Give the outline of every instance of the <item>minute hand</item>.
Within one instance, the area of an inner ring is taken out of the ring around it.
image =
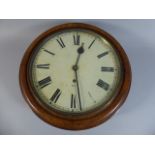
[[[79,101],[79,105],[81,111],[82,110],[82,106],[81,101],[80,91],[78,79],[77,70],[75,72],[76,81],[77,85],[77,89]]]
[[[80,91],[78,77],[77,71],[78,69],[78,65],[80,58],[81,54],[84,53],[83,43],[82,46],[77,49],[78,55],[78,57],[77,57],[75,65],[74,64],[73,69],[75,72],[75,76],[77,85],[77,89],[79,101],[80,110],[82,110],[81,100]]]

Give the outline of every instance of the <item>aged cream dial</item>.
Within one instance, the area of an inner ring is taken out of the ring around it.
[[[30,61],[29,66],[29,74],[31,78],[31,85],[32,85],[37,97],[42,101],[41,103],[57,111],[68,113],[84,113],[109,104],[109,100],[115,96],[121,82],[122,73],[120,61],[116,51],[110,43],[102,36],[94,32],[88,30],[76,29],[72,29],[70,30],[63,30],[57,33],[53,34],[48,37],[36,48],[34,53]]]

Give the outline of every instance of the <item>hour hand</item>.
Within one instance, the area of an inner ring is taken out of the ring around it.
[[[84,53],[84,48],[83,47],[84,43],[82,43],[82,44],[77,50],[78,54],[80,54]]]
[[[82,43],[82,44],[77,50],[78,55],[76,61],[75,65],[73,67],[74,72],[75,71],[78,69],[78,65],[80,58],[81,54],[84,53],[84,47],[83,49],[84,43]],[[76,70],[74,68],[77,68]]]

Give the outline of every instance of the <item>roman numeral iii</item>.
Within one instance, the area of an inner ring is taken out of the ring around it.
[[[43,88],[49,85],[50,83],[51,85],[51,77],[49,76],[39,81],[38,83],[41,89],[42,88]]]
[[[80,45],[80,35],[76,34],[77,35],[73,35],[74,46],[75,45]]]
[[[109,84],[100,79],[99,79],[96,85],[103,89],[107,91],[109,88]]]
[[[114,72],[114,68],[112,67],[101,67],[101,71],[106,72]]]
[[[65,45],[61,37],[58,39],[56,39],[59,45],[63,48],[65,47]]]
[[[59,89],[57,89],[54,93],[50,99],[52,102],[56,103],[59,98],[61,94],[61,90]]]

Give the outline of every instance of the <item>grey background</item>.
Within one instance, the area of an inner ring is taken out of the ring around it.
[[[155,20],[0,20],[0,134],[155,134],[155,62]],[[21,94],[19,86],[18,78],[19,66],[24,53],[31,42],[41,33],[55,25],[64,23],[66,22],[82,22],[95,25],[105,30],[111,34],[121,43],[127,54],[131,63],[133,77],[131,90],[125,104],[120,109],[109,121],[97,127],[86,130],[78,131],[69,131],[56,128],[45,123],[34,114],[26,103]]]

